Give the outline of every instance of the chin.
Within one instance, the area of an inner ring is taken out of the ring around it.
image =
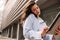
[[[40,14],[41,13],[37,14],[40,15]]]

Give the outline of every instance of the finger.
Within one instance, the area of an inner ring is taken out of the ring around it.
[[[48,27],[45,27],[44,30],[48,30]]]
[[[57,28],[55,31],[58,32],[60,32]]]
[[[58,27],[58,30],[60,30],[60,24]]]
[[[60,31],[59,30],[55,30],[55,33],[60,33]]]

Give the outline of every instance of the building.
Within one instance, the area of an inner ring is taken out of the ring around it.
[[[24,10],[23,9],[27,7],[28,5],[29,7],[29,2],[32,1],[32,0],[7,0],[5,4],[5,7],[3,12],[3,16],[2,19],[3,17],[2,24],[2,36],[6,36],[6,37],[15,39],[19,40],[25,38],[21,35],[23,34],[22,29],[19,23],[20,16],[24,13]],[[37,0],[37,5],[38,3],[41,10],[41,15],[43,16],[41,16],[46,22],[48,26],[51,24],[52,20],[53,20],[60,10],[59,11],[60,5],[60,0]],[[51,21],[49,21],[50,19]],[[33,0],[34,1],[36,0]]]

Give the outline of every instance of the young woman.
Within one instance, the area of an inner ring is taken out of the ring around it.
[[[27,11],[26,12],[26,17],[27,17],[25,21],[24,20],[23,29],[23,34],[25,38],[25,40],[52,40],[58,35],[53,34],[46,34],[46,32],[48,29],[48,27],[44,21],[45,20],[41,20],[43,19],[39,17],[41,13],[39,7],[35,2],[31,2],[31,4],[29,6]],[[58,28],[57,31],[58,29],[58,32],[54,32],[58,34],[59,32]]]

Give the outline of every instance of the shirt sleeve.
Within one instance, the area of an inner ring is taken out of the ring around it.
[[[39,31],[35,31],[32,29],[33,25],[33,21],[34,21],[32,16],[31,16],[27,18],[23,26],[23,35],[27,38],[33,39],[31,38],[36,39],[41,39],[41,33],[43,32]]]
[[[53,40],[53,35],[51,34],[46,34],[46,36],[42,39],[47,40]]]

